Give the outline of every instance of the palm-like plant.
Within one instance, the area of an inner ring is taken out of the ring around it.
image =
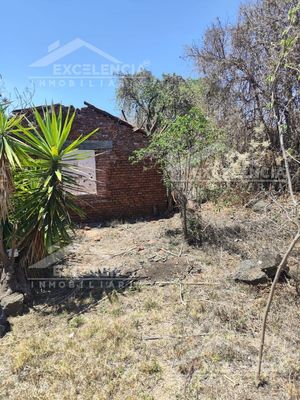
[[[77,188],[76,175],[81,175],[72,165],[72,161],[78,159],[77,147],[93,134],[96,130],[85,136],[81,136],[69,144],[67,142],[75,116],[75,111],[71,113],[69,109],[65,116],[60,106],[58,113],[53,106],[45,109],[40,113],[37,109],[33,109],[33,122],[25,121],[23,115],[7,116],[4,109],[0,107],[0,289],[18,290],[17,277],[19,271],[14,262],[14,251],[11,252],[12,256],[8,257],[7,247],[21,250],[23,266],[38,261],[53,249],[53,246],[61,246],[70,242],[72,229],[70,213],[82,213],[76,204],[72,191]],[[5,235],[3,230],[9,228]]]
[[[24,238],[22,242],[26,263],[36,262],[57,247],[60,247],[70,242],[72,230],[71,213],[83,214],[80,208],[76,205],[75,198],[72,192],[77,188],[76,175],[80,174],[72,164],[78,157],[77,147],[97,131],[96,130],[84,136],[80,136],[69,144],[67,142],[75,116],[75,111],[71,113],[69,109],[65,116],[61,107],[57,113],[52,105],[51,109],[44,109],[41,114],[37,109],[33,109],[34,123],[29,123],[29,127],[23,133],[30,148],[30,152],[35,161],[35,166],[25,169],[18,180],[18,193],[16,197],[18,208],[17,218],[20,222],[20,234]]]

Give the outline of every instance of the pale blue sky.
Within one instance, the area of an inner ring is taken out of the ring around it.
[[[139,68],[141,64],[146,66],[158,76],[165,72],[181,74],[186,77],[193,76],[193,68],[182,57],[185,46],[201,39],[206,28],[219,17],[224,21],[231,21],[235,19],[241,0],[128,0],[124,1],[68,0],[1,0],[1,28],[0,45],[2,57],[0,69],[7,93],[12,93],[15,86],[20,91],[29,85],[33,76],[35,90],[34,103],[38,105],[43,103],[62,102],[67,105],[82,106],[85,100],[115,114],[119,114],[115,102],[115,79],[108,78],[115,68]],[[64,46],[59,54],[57,49],[72,42],[76,37],[95,47],[80,47],[75,51],[74,43],[70,45],[72,52],[68,54]],[[47,55],[52,55],[48,66],[35,67],[29,66]],[[97,48],[122,62],[117,64],[94,51]],[[53,62],[53,54],[62,57]],[[48,47],[52,43],[52,48],[48,54]]]

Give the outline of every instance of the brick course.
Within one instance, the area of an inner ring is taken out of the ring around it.
[[[97,128],[100,130],[91,137],[92,140],[112,140],[112,150],[96,151],[96,165],[97,195],[84,195],[78,196],[78,203],[86,213],[85,220],[91,222],[116,218],[124,218],[156,215],[165,212],[167,208],[167,197],[161,174],[155,166],[146,166],[141,163],[133,165],[129,160],[133,151],[146,146],[148,142],[146,134],[140,130],[136,130],[129,124],[97,108],[86,103],[86,107],[76,111],[76,115],[71,134],[69,139],[74,139],[81,134],[86,134]]]

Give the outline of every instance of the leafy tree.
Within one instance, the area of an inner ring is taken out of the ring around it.
[[[192,108],[188,113],[182,116],[178,116],[168,127],[153,134],[148,147],[135,152],[135,161],[147,160],[151,159],[159,166],[163,173],[164,181],[173,193],[174,199],[180,210],[184,237],[187,241],[192,240],[188,227],[188,201],[195,198],[195,192],[199,184],[198,179],[198,175],[202,165],[202,161],[206,159],[211,153],[212,148],[217,149],[216,145],[218,137],[218,133],[200,110],[196,108]]]
[[[269,314],[274,296],[276,286],[282,271],[288,260],[293,250],[300,238],[300,227],[299,202],[294,193],[293,182],[289,159],[299,164],[300,161],[290,154],[286,147],[289,143],[289,134],[288,127],[286,123],[286,112],[289,108],[289,104],[297,100],[298,95],[297,91],[291,91],[283,104],[277,95],[278,89],[282,87],[281,78],[290,71],[294,72],[300,82],[300,73],[299,64],[295,55],[295,49],[298,50],[300,45],[300,1],[295,5],[291,0],[286,3],[290,5],[288,13],[288,26],[283,30],[280,43],[280,49],[274,69],[268,80],[271,96],[271,108],[273,112],[276,123],[278,137],[286,171],[288,192],[289,192],[292,212],[285,210],[288,219],[295,227],[295,231],[288,247],[277,269],[275,277],[272,284],[264,314],[261,335],[257,373],[256,377],[258,386],[262,385],[261,372],[263,355],[267,324]]]
[[[197,67],[201,75],[204,89],[204,98],[202,104],[206,112],[215,118],[219,125],[227,131],[227,138],[229,145],[240,151],[246,151],[251,140],[269,141],[273,149],[280,151],[279,137],[277,133],[277,127],[270,101],[271,95],[271,87],[267,81],[273,72],[277,62],[281,47],[282,33],[288,25],[288,13],[291,4],[295,7],[299,0],[262,0],[243,5],[240,9],[237,24],[222,24],[219,20],[207,30],[202,45],[195,43],[188,48],[187,54]],[[287,128],[286,142],[287,148],[293,148],[298,154],[300,150],[300,118],[299,114],[300,98],[300,83],[296,69],[286,68],[279,71],[280,76],[275,89],[276,102],[282,107],[286,106],[284,116],[284,122]],[[293,48],[289,57],[293,60],[293,65],[299,65],[300,61],[299,44]],[[292,93],[296,94],[291,102],[287,103]]]
[[[79,145],[95,132],[79,137],[70,144],[66,143],[70,133],[75,114],[69,111],[64,116],[61,108],[57,111],[52,107],[43,110],[42,113],[36,109],[33,110],[34,123],[27,121],[27,127],[23,116],[7,116],[4,109],[0,113],[0,162],[1,170],[0,191],[1,210],[0,219],[0,255],[2,263],[1,274],[2,291],[10,291],[27,290],[19,284],[24,281],[20,275],[20,265],[25,266],[38,261],[53,250],[53,246],[61,246],[71,241],[72,224],[69,212],[81,213],[71,192],[77,187],[75,175],[80,173],[70,166],[70,162],[78,157],[76,151]],[[21,254],[21,263],[16,265],[14,261],[14,249],[18,249]],[[8,255],[8,248],[12,249],[11,256]]]
[[[130,120],[140,128],[144,129],[151,134],[160,129],[178,116],[186,114],[192,107],[195,103],[195,99],[196,94],[193,90],[193,81],[187,80],[175,74],[164,74],[161,79],[156,78],[150,71],[144,70],[134,74],[124,74],[119,76],[119,83],[117,91],[117,99],[120,106],[127,115]]]

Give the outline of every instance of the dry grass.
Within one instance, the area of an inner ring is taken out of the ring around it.
[[[206,245],[202,249],[181,247],[181,239],[176,230],[180,224],[176,215],[173,219],[132,225],[119,225],[113,228],[94,229],[82,233],[82,246],[94,254],[98,248],[102,256],[115,254],[137,245],[136,250],[106,260],[108,266],[114,266],[138,269],[141,274],[145,271],[155,272],[155,266],[173,262],[177,272],[170,277],[176,282],[172,285],[133,288],[115,297],[113,301],[103,301],[94,309],[69,321],[66,313],[45,315],[37,311],[12,319],[13,329],[0,343],[0,399],[44,399],[163,400],[252,400],[263,399],[300,400],[300,300],[293,286],[284,283],[279,286],[272,310],[267,334],[266,355],[263,366],[268,384],[257,390],[254,385],[254,374],[257,357],[262,314],[266,302],[268,287],[257,288],[233,283],[231,278],[240,259],[240,254],[224,249],[220,243],[216,246]],[[252,237],[253,250],[247,242],[233,242],[242,246],[246,252],[255,253],[261,231]],[[211,282],[220,284],[195,286],[177,284],[177,276],[184,282]],[[88,264],[90,255],[81,251],[77,267]],[[247,218],[263,226],[264,220],[245,211]],[[277,235],[276,242],[285,242],[286,237]],[[156,262],[148,259],[154,255],[163,259]],[[94,257],[89,267],[97,266]],[[76,265],[76,256],[72,262]],[[187,269],[191,265],[196,268]]]

